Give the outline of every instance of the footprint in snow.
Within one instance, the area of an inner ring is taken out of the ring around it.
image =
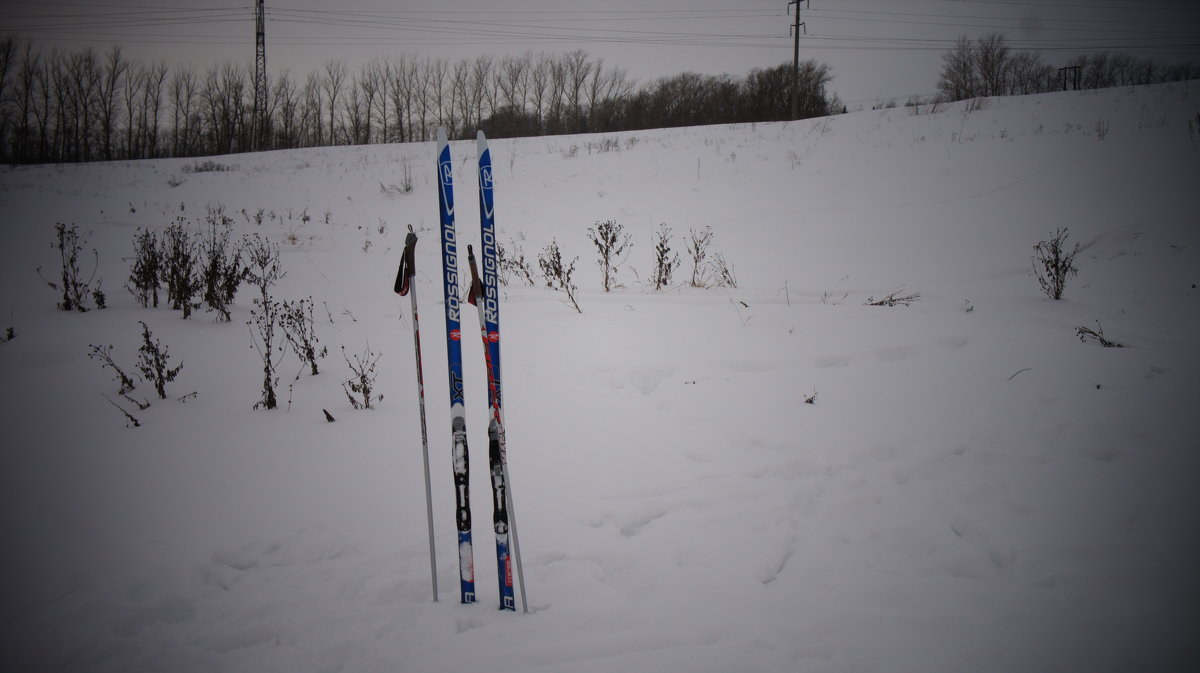
[[[629,376],[631,385],[644,395],[650,396],[662,382],[675,374],[675,367],[667,365],[663,366],[653,366],[634,368],[630,371]]]
[[[898,362],[912,358],[915,354],[915,349],[911,346],[898,346],[881,349],[876,351],[876,355],[879,360],[886,362]]]
[[[826,356],[817,359],[815,365],[820,368],[827,369],[836,369],[845,367],[849,365],[852,360],[847,356]]]

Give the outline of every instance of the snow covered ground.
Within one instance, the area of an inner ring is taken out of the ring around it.
[[[458,605],[433,144],[339,148],[214,158],[231,171],[195,172],[196,160],[0,168],[0,327],[16,331],[0,348],[0,541],[0,669],[7,671],[555,671],[913,671],[1197,671],[1200,431],[1195,382],[1200,378],[1200,82],[960,103],[938,111],[890,109],[801,122],[493,142],[499,239],[519,242],[531,260],[553,237],[577,263],[582,315],[545,287],[507,286],[501,311],[510,464],[531,614],[496,611],[481,347],[465,339],[479,605]],[[137,228],[198,221],[216,203],[235,217],[237,233],[259,232],[282,245],[286,275],[275,296],[316,300],[317,334],[330,353],[314,378],[286,359],[279,411],[252,410],[261,395],[261,366],[247,327],[254,288],[242,288],[231,323],[138,306],[123,287]],[[431,602],[409,302],[390,292],[407,224],[422,236],[417,252],[441,602]],[[132,429],[103,396],[119,400],[111,373],[87,357],[90,344],[112,345],[115,360],[133,370],[143,320],[184,370]],[[715,249],[735,266],[738,289],[648,288],[654,229],[668,223],[681,253],[689,228],[712,227]],[[35,270],[55,276],[54,223],[75,223],[96,250],[110,308],[81,314],[60,312]],[[1045,298],[1030,271],[1033,246],[1061,226],[1083,247],[1062,302]],[[635,243],[616,292],[603,294],[586,227],[609,218],[623,224]],[[379,359],[377,410],[353,411],[340,385],[351,373],[340,355],[370,346]],[[454,143],[460,239],[478,240],[473,143]],[[896,289],[921,296],[908,308],[863,305]],[[1125,349],[1080,342],[1075,329],[1098,325]],[[415,181],[411,194],[396,189],[407,167]]]

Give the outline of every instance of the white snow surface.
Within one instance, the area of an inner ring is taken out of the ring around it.
[[[530,614],[497,611],[482,358],[469,305],[463,319],[478,605],[459,605],[433,144],[348,147],[217,157],[229,172],[188,172],[195,159],[0,168],[0,329],[13,326],[16,338],[0,344],[0,541],[0,669],[7,671],[199,672],[554,671],[986,672],[1199,670],[1200,428],[1200,206],[1200,81],[1185,84],[997,99],[935,111],[881,110],[799,122],[493,141],[499,240],[520,242],[530,260],[554,237],[576,265],[582,315],[547,288],[508,284],[500,304],[508,449]],[[329,351],[315,378],[285,359],[278,411],[252,410],[261,395],[261,364],[247,328],[255,288],[242,288],[231,323],[138,306],[124,287],[137,228],[199,221],[213,204],[222,204],[240,233],[258,232],[281,244],[286,272],[277,299],[315,298],[318,336]],[[422,237],[416,249],[441,601],[431,600],[410,304],[390,290],[408,224]],[[113,358],[133,372],[143,320],[184,370],[132,429],[103,396],[120,401],[112,374],[87,357],[89,344],[113,345]],[[669,224],[681,254],[688,229],[713,228],[714,248],[735,266],[737,289],[689,289],[687,261],[669,290],[647,288],[657,224]],[[90,273],[95,247],[109,309],[63,313],[35,270],[55,278],[54,223],[75,223],[90,242],[80,265]],[[1047,300],[1032,275],[1033,246],[1061,226],[1083,247],[1062,301]],[[623,287],[605,295],[586,227],[610,218],[624,225],[635,245],[618,278]],[[452,142],[461,242],[479,241],[473,142]],[[369,347],[379,353],[377,409],[354,412],[339,384],[351,374],[341,355]],[[1080,342],[1075,329],[1098,324],[1125,349]],[[921,295],[909,308],[863,305],[896,289]],[[410,194],[395,190],[407,165],[416,183]]]

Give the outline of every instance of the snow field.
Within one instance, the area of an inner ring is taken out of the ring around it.
[[[5,222],[0,319],[10,319],[18,337],[0,345],[5,438],[0,469],[0,534],[6,542],[0,668],[35,671],[470,671],[501,665],[519,671],[934,671],[1185,670],[1198,658],[1189,637],[1200,586],[1190,562],[1198,548],[1196,396],[1200,241],[1192,196],[1200,164],[1186,124],[1200,105],[1200,89],[1193,84],[991,100],[980,110],[963,103],[929,115],[894,109],[793,123],[493,141],[499,241],[520,241],[530,261],[554,237],[576,265],[582,315],[546,288],[504,287],[501,315],[510,465],[532,615],[497,613],[486,453],[486,387],[476,330],[464,329],[478,606],[459,606],[432,144],[339,148],[214,158],[234,171],[184,172],[193,160],[9,168],[0,173],[0,214]],[[255,411],[262,373],[246,327],[254,288],[239,293],[232,324],[137,307],[123,288],[134,230],[199,217],[219,202],[242,233],[258,231],[281,244],[287,273],[275,296],[316,300],[317,334],[330,351],[315,378],[284,361],[278,412]],[[408,299],[389,294],[407,224],[420,234],[417,261],[441,602],[431,603]],[[186,367],[133,430],[101,395],[117,399],[111,373],[86,358],[88,344],[114,344],[114,357],[133,369],[141,319]],[[680,254],[688,228],[713,227],[715,249],[735,265],[739,288],[646,290],[655,227],[671,225]],[[53,223],[77,223],[98,251],[109,310],[62,314],[33,269],[54,274]],[[1064,225],[1083,247],[1063,302],[1046,300],[1029,272],[1033,245]],[[609,218],[624,224],[636,241],[616,293],[603,294],[585,227]],[[338,383],[349,374],[340,354],[380,351],[378,410],[353,412]],[[460,242],[478,239],[473,143],[453,143]],[[1098,322],[1123,350],[1078,341],[1074,329]],[[911,307],[863,306],[897,289],[922,295]],[[415,180],[412,194],[391,191],[407,163]]]

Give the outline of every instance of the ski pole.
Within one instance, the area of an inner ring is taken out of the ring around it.
[[[395,284],[394,291],[400,296],[410,295],[411,301],[413,331],[416,365],[420,423],[422,440],[422,450],[427,511],[427,521],[433,601],[438,603],[437,575],[434,530],[426,419],[418,312],[416,293],[412,289],[412,280],[415,274],[414,258],[417,236],[409,224],[403,254]]]

